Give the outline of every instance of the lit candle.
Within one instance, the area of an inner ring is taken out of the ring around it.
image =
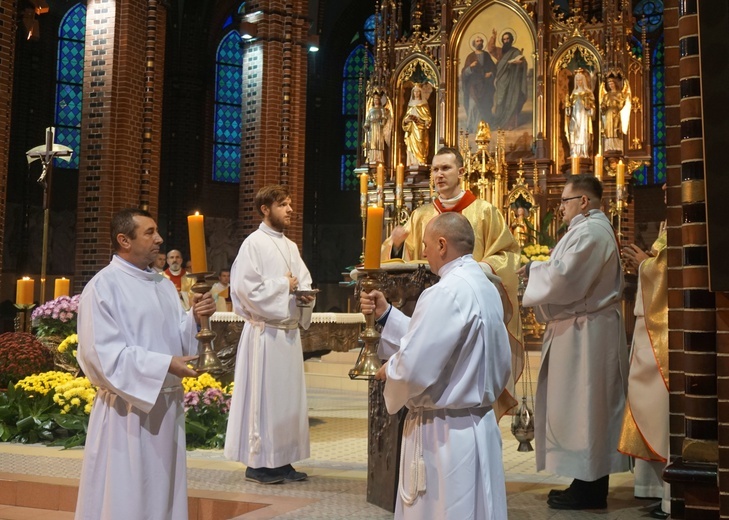
[[[360,194],[365,196],[368,192],[369,175],[365,173],[361,173],[360,176]]]
[[[618,164],[617,167],[616,183],[616,187],[621,188],[625,185],[625,165],[621,159]]]
[[[603,166],[603,157],[599,153],[595,155],[594,162],[594,175],[598,180],[602,180]]]
[[[378,163],[376,173],[376,183],[378,188],[383,186],[384,182],[384,166],[382,163]]]
[[[401,163],[397,165],[396,172],[396,185],[402,187],[402,186],[404,182],[404,165]]]
[[[190,247],[190,254],[193,273],[201,273],[207,271],[207,265],[206,250],[204,228],[204,216],[197,213],[187,216],[188,222],[188,227]]]
[[[55,280],[54,291],[54,299],[58,298],[61,296],[69,296],[70,283],[69,279],[63,277]]]
[[[367,212],[365,243],[364,269],[378,269],[380,266],[380,261],[382,237],[382,229],[384,213],[384,209],[380,207],[368,207]]]
[[[574,155],[571,159],[572,175],[578,175],[580,172],[580,162],[579,157],[575,156]]]
[[[34,287],[34,280],[28,277],[24,277],[17,281],[16,296],[16,305],[29,305],[33,303]]]

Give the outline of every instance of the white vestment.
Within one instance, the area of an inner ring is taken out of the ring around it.
[[[507,518],[506,495],[501,449],[501,437],[492,405],[505,387],[510,376],[511,356],[508,334],[503,321],[503,309],[498,291],[471,255],[451,261],[439,270],[440,282],[422,292],[411,319],[393,307],[382,332],[379,355],[383,358],[389,357],[384,395],[388,411],[393,414],[406,405],[409,411],[403,429],[399,486],[395,515],[396,519],[440,520],[485,519],[502,520]],[[417,484],[424,479],[425,489]]]
[[[535,307],[537,319],[547,323],[543,341],[541,366],[539,371],[535,409],[536,469],[591,482],[606,475],[628,470],[628,459],[617,451],[621,430],[628,376],[628,351],[621,307],[621,301],[624,283],[619,250],[613,230],[606,216],[600,210],[591,210],[588,216],[578,215],[572,219],[568,230],[555,247],[548,262],[532,262],[522,305]]]
[[[234,312],[245,319],[236,357],[235,383],[231,404],[224,453],[227,458],[239,461],[250,467],[276,468],[307,458],[310,452],[307,408],[302,347],[298,327],[309,328],[313,305],[299,307],[289,287],[288,271],[297,277],[299,289],[311,289],[311,276],[300,255],[296,244],[280,233],[262,223],[242,244],[232,268],[230,289]]]
[[[173,356],[191,355],[197,351],[196,326],[192,314],[182,311],[175,285],[159,273],[141,270],[115,255],[109,266],[101,270],[86,286],[81,296],[78,316],[79,364],[91,382],[99,387],[90,418],[75,518],[89,520],[129,519],[170,520],[187,519],[186,445],[182,387],[179,378],[167,372]]]

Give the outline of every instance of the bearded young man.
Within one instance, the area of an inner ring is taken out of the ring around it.
[[[237,354],[235,373],[235,390],[231,403],[224,453],[227,458],[246,464],[246,479],[263,484],[305,480],[307,475],[294,469],[292,463],[309,457],[310,452],[307,408],[302,349],[299,326],[308,329],[311,319],[314,296],[299,296],[297,291],[311,288],[311,276],[299,253],[297,246],[283,234],[290,224],[293,210],[287,188],[272,184],[261,189],[255,197],[255,206],[263,220],[258,229],[245,239],[232,266],[230,290],[234,312],[245,319]]]

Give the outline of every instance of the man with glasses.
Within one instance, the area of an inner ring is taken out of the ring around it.
[[[560,209],[568,230],[556,246],[548,262],[533,261],[518,272],[528,279],[522,305],[534,307],[538,320],[547,323],[542,350],[542,362],[538,378],[535,420],[537,470],[545,470],[574,479],[568,489],[550,491],[547,503],[554,509],[602,509],[607,507],[609,473],[622,472],[628,470],[628,459],[617,451],[627,387],[628,353],[621,304],[624,282],[619,248],[611,223],[601,210],[602,184],[592,176],[576,175],[568,178],[562,194]]]

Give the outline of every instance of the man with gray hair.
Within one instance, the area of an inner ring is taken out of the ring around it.
[[[361,293],[362,313],[373,313],[383,327],[379,355],[387,360],[375,377],[385,381],[384,397],[388,411],[393,415],[405,405],[409,411],[403,428],[399,487],[395,515],[396,519],[456,518],[487,519],[503,519],[507,517],[505,482],[501,451],[501,436],[492,406],[507,384],[511,368],[509,339],[503,320],[503,308],[498,291],[473,257],[474,233],[467,217],[451,212],[436,216],[427,224],[424,235],[424,253],[432,272],[440,275],[440,281],[422,293],[410,318],[388,304],[382,292]]]

